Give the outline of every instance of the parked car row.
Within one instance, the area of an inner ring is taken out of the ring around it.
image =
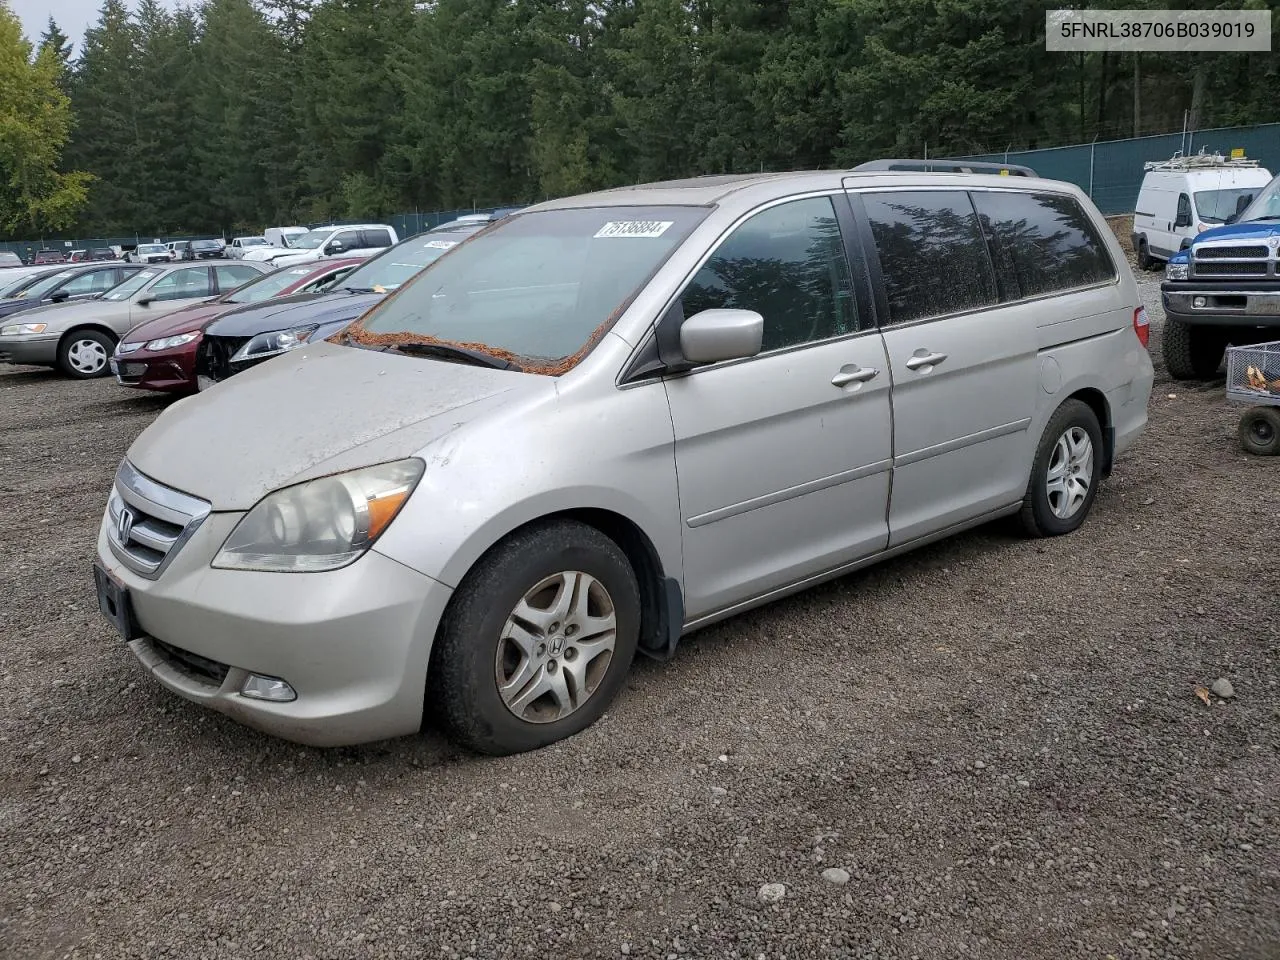
[[[341,329],[436,258],[483,227],[487,222],[470,221],[456,229],[438,229],[385,248],[357,247],[350,256],[301,257],[295,264],[246,259],[199,265],[187,261],[169,262],[160,244],[139,246],[143,257],[155,257],[154,261],[72,266],[36,274],[6,292],[0,303],[0,319],[15,318],[0,326],[0,362],[53,366],[72,378],[84,379],[114,374],[123,386],[178,393],[196,392],[270,357]],[[368,261],[368,250],[377,249],[381,254]],[[358,227],[345,229],[362,234],[373,231]]]

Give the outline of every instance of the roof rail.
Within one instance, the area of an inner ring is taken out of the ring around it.
[[[951,173],[992,174],[1037,177],[1035,170],[1023,165],[961,159],[953,160],[891,159],[879,159],[866,162],[853,168],[854,172],[889,171],[942,172]]]
[[[1179,150],[1168,160],[1144,162],[1144,171],[1182,171],[1198,169],[1231,168],[1257,168],[1258,161],[1245,158],[1227,157],[1217,152],[1210,154],[1206,152],[1203,146],[1198,154],[1185,155]]]

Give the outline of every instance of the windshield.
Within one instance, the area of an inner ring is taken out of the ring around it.
[[[157,244],[143,244],[136,247],[136,252],[142,254],[163,253],[167,252],[167,248],[163,245]]]
[[[23,299],[38,299],[67,279],[75,275],[74,271],[60,271],[50,276],[42,276],[34,283],[24,288],[17,296]]]
[[[224,298],[225,303],[255,303],[275,296],[282,290],[311,273],[315,270],[315,264],[284,268],[254,279],[236,289]]]
[[[340,285],[344,288],[382,293],[397,289],[421,270],[463,240],[464,236],[444,236],[435,234],[429,237],[417,237],[400,244],[362,265],[347,275]]]
[[[248,238],[240,238],[240,244],[243,247],[258,246],[264,246],[268,245],[268,241],[262,237],[250,237]]]
[[[331,235],[332,231],[328,230],[311,231],[285,239],[290,247],[301,249],[316,249]]]
[[[452,249],[349,329],[350,339],[370,345],[449,342],[515,361],[520,368],[555,374],[568,370],[603,334],[619,312],[708,212],[706,208],[681,206],[613,207],[552,210],[516,215]],[[357,270],[343,284],[355,285]]]
[[[1244,209],[1257,193],[1259,188],[1255,187],[1235,188],[1198,192],[1194,194],[1196,209],[1201,220],[1212,223],[1222,223],[1229,217]]]
[[[1244,210],[1239,218],[1239,222],[1269,219],[1280,219],[1280,176],[1277,176],[1260,190],[1250,205]]]
[[[160,275],[161,270],[143,270],[119,284],[103,295],[103,299],[111,301],[118,301],[128,299],[153,279]]]

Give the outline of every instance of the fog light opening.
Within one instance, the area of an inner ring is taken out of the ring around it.
[[[283,679],[255,674],[250,674],[242,684],[241,695],[249,698],[275,702],[289,702],[295,700],[297,696],[293,688]]]
[[[1193,306],[1197,308],[1202,308],[1207,305],[1207,301],[1205,297],[1201,296],[1197,296],[1193,298]]]

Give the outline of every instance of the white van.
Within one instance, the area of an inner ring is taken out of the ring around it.
[[[1193,156],[1175,155],[1170,161],[1148,162],[1136,206],[1131,241],[1141,269],[1149,269],[1190,245],[1195,236],[1212,227],[1222,224],[1245,208],[1256,193],[1272,179],[1272,174],[1253,160],[1201,153]]]

